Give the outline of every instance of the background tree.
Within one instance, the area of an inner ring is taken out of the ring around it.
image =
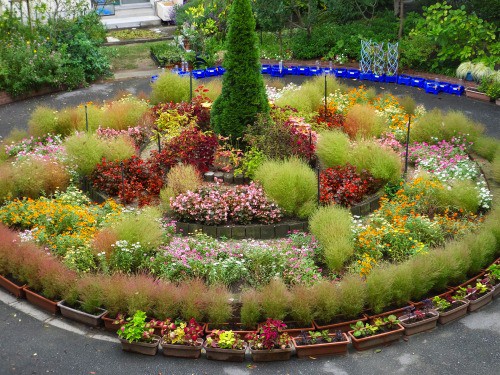
[[[256,16],[258,26],[263,31],[277,32],[280,48],[280,54],[283,55],[283,44],[282,33],[291,14],[290,7],[282,0],[254,0],[254,9]]]
[[[211,123],[216,132],[225,136],[230,136],[233,141],[242,136],[245,128],[254,123],[259,113],[269,113],[269,106],[261,73],[259,54],[257,47],[257,37],[255,31],[255,21],[252,11],[250,0],[234,0],[230,10],[228,22],[227,49],[224,59],[224,66],[227,70],[223,77],[221,94],[213,104],[211,112]]]

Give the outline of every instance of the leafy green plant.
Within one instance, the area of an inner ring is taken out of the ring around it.
[[[350,325],[353,330],[353,336],[357,338],[360,338],[374,335],[375,334],[379,331],[379,327],[377,326],[372,325],[368,323],[364,323],[361,321],[357,321],[354,325]]]
[[[134,315],[126,319],[126,324],[124,320],[122,320],[118,323],[125,323],[117,332],[119,337],[126,340],[130,343],[135,342],[144,342],[148,343],[157,340],[154,335],[154,329],[150,323],[146,321],[146,312],[139,310],[134,313]]]
[[[209,347],[225,349],[232,349],[241,350],[245,349],[245,341],[240,338],[239,334],[233,332],[233,331],[216,330],[207,336],[206,341],[206,345]]]

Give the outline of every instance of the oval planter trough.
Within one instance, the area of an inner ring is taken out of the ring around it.
[[[102,316],[107,313],[107,310],[99,309],[99,312],[96,314],[90,314],[80,310],[71,307],[67,305],[64,300],[60,302],[59,301],[58,305],[60,309],[63,316],[75,321],[77,321],[93,327],[99,327],[102,323]]]
[[[438,322],[443,325],[449,323],[466,315],[467,314],[467,310],[470,302],[467,300],[461,300],[463,301],[458,301],[456,302],[461,304],[460,305],[453,309],[448,311],[443,312],[439,311],[439,317]]]
[[[493,288],[493,289],[492,293],[493,297],[494,298],[500,294],[500,283],[497,283]]]
[[[240,350],[238,349],[227,349],[208,347],[204,346],[206,353],[206,358],[210,360],[214,360],[230,362],[244,362],[245,358],[246,349],[248,344],[244,342],[244,348]]]
[[[104,323],[104,327],[106,331],[115,333],[121,328],[121,324],[115,324],[113,323],[117,320],[116,319],[109,317],[109,313],[105,313],[101,318],[102,319]]]
[[[486,293],[480,297],[474,300],[469,300],[468,311],[471,312],[475,311],[488,304],[492,299],[494,290],[490,290],[490,291]]]
[[[58,302],[50,300],[34,292],[27,287],[24,288],[27,300],[31,303],[52,314],[55,315],[59,312]]]
[[[432,317],[422,319],[422,320],[411,323],[407,322],[409,318],[407,315],[404,315],[399,318],[400,323],[405,329],[405,335],[408,336],[434,329],[437,325],[437,322],[440,314],[436,311],[429,311]]]
[[[164,356],[173,357],[183,358],[198,359],[201,355],[201,350],[203,346],[203,339],[197,339],[197,344],[198,345],[194,346],[171,344],[164,343],[162,339],[161,344]]]
[[[281,361],[290,360],[293,348],[279,349],[263,350],[251,349],[250,349],[253,362],[262,362]]]
[[[139,342],[134,342],[130,343],[127,339],[120,339],[121,344],[122,346],[122,350],[130,352],[138,353],[140,354],[153,356],[157,354],[159,344],[160,340],[158,336],[153,336],[155,340],[151,343]]]
[[[378,346],[391,343],[400,339],[403,335],[405,328],[401,324],[397,324],[398,328],[394,330],[366,337],[361,338],[357,338],[351,333],[355,331],[349,331],[348,333],[352,341],[354,348],[359,351],[367,350],[372,348]]]
[[[25,298],[25,294],[24,287],[27,285],[19,285],[5,277],[0,275],[0,286],[2,287],[17,298]]]
[[[317,357],[321,356],[342,355],[347,354],[347,348],[349,341],[346,333],[342,333],[343,341],[335,342],[327,342],[316,344],[304,345],[300,345],[296,342],[300,338],[292,338],[296,351],[297,358]],[[329,334],[330,337],[335,337],[335,334]]]

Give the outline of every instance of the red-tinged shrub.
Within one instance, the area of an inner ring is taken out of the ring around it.
[[[378,185],[377,181],[365,170],[358,174],[354,166],[348,164],[346,165],[327,169],[321,172],[320,177],[320,202],[326,204],[333,203],[345,206],[350,206],[360,202],[366,194],[373,192]]]
[[[316,118],[316,123],[319,125],[325,126],[330,129],[336,129],[338,128],[343,129],[345,122],[345,116],[339,113],[335,113],[327,108],[326,115],[324,108],[320,108],[318,116]]]

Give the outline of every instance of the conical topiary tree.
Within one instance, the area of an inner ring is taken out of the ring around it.
[[[211,120],[212,126],[217,133],[228,136],[233,140],[242,136],[246,126],[254,123],[259,113],[269,113],[269,106],[262,77],[260,71],[259,53],[257,47],[257,37],[255,31],[255,22],[251,7],[250,0],[234,0],[228,18],[227,50],[224,59],[224,65],[226,72],[223,77],[223,85],[221,94],[213,104],[211,112]]]

